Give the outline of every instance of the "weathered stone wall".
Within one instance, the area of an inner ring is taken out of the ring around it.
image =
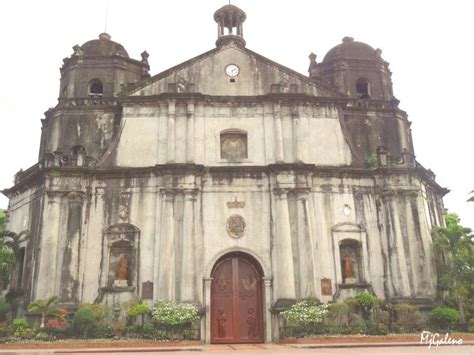
[[[115,163],[107,160],[107,164],[127,167],[148,166],[170,162],[179,163],[193,162],[210,166],[241,165],[265,165],[280,162],[292,163],[302,161],[306,163],[321,165],[343,166],[351,164],[351,152],[339,120],[340,110],[336,105],[321,103],[294,104],[289,102],[280,104],[277,99],[257,103],[250,101],[238,104],[229,99],[214,103],[190,100],[170,100],[162,99],[140,106],[129,104],[124,107],[121,132],[115,154]],[[248,158],[235,162],[220,158],[220,133],[227,130],[239,130],[247,133],[248,149]],[[140,155],[140,160],[135,159]]]

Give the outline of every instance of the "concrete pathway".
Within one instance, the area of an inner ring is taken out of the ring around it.
[[[136,354],[140,355],[153,354],[168,354],[172,355],[181,354],[197,355],[202,353],[209,354],[225,354],[238,355],[259,354],[263,355],[284,354],[327,354],[350,355],[381,355],[385,354],[412,355],[424,354],[449,355],[453,354],[458,355],[474,355],[474,342],[460,346],[449,346],[431,347],[431,350],[427,346],[400,344],[393,343],[381,345],[382,344],[338,344],[334,347],[329,344],[255,344],[231,345],[209,345],[182,347],[130,348],[75,349],[60,349],[38,350],[23,349],[11,350],[2,350],[0,344],[0,354],[20,354],[99,354]]]

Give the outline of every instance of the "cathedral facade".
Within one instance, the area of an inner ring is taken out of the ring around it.
[[[216,48],[151,77],[146,51],[139,60],[130,58],[125,48],[105,33],[75,49],[62,66],[58,105],[44,113],[38,163],[15,176],[14,186],[3,191],[9,199],[9,229],[24,236],[19,263],[6,292],[20,310],[32,300],[58,295],[63,305],[73,307],[80,302],[103,303],[113,307],[133,298],[140,298],[151,304],[162,299],[191,302],[202,306],[201,337],[208,342],[263,342],[278,339],[280,311],[299,299],[316,298],[324,303],[342,300],[364,290],[391,301],[413,300],[426,303],[437,299],[436,271],[431,248],[431,228],[443,224],[442,196],[448,191],[435,183],[434,174],[415,160],[409,120],[392,93],[391,72],[379,49],[346,37],[318,63],[314,54],[310,55],[309,75],[302,75],[246,48],[243,29],[246,13],[230,4],[213,14],[218,28]]]

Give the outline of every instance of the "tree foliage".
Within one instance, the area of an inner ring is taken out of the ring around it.
[[[63,319],[63,315],[60,309],[56,305],[58,298],[57,296],[52,296],[47,299],[43,300],[36,300],[30,303],[28,307],[28,312],[37,312],[41,314],[41,323],[40,327],[43,328],[45,327],[45,321],[46,317],[51,316],[61,319]]]
[[[464,306],[467,300],[472,299],[474,295],[474,241],[471,229],[461,226],[459,217],[456,214],[450,213],[445,214],[446,227],[436,227],[433,231],[433,247],[437,256],[441,289],[448,291],[448,296],[452,298],[458,307],[461,321],[465,323],[465,317]]]

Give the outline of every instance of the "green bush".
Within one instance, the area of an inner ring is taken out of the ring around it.
[[[284,332],[287,337],[303,337],[312,335],[323,334],[327,332],[326,327],[323,323],[324,316],[328,313],[328,305],[318,305],[314,302],[305,300],[297,303],[281,313],[282,317],[285,319],[286,323]]]
[[[12,329],[15,331],[21,329],[28,328],[29,325],[28,324],[27,320],[24,318],[17,318],[12,321]]]
[[[373,310],[379,303],[379,301],[377,297],[365,291],[366,292],[361,292],[356,295],[355,298],[357,309],[361,311],[364,318],[364,319],[368,319],[371,314]]]
[[[93,311],[91,307],[80,307],[76,312],[74,318],[74,323],[77,330],[82,333],[84,338],[87,338],[88,334],[96,325],[96,316]]]
[[[331,327],[340,327],[347,326],[349,323],[350,306],[346,303],[332,303],[334,304],[329,304],[327,308],[327,312],[324,316],[324,323]]]
[[[142,333],[148,337],[153,338],[155,334],[156,330],[154,325],[150,322],[145,322],[142,327]]]
[[[5,321],[6,319],[6,317],[11,308],[9,303],[7,303],[4,297],[0,297],[0,321]]]
[[[315,323],[322,323],[324,315],[328,312],[328,305],[319,305],[311,304],[306,301],[302,301],[293,305],[285,311],[281,312],[281,314],[288,323],[293,324],[299,324],[303,325]]]
[[[473,333],[474,333],[474,318],[471,318],[469,321],[468,332]]]
[[[425,326],[425,321],[418,308],[414,305],[403,303],[393,305],[393,311],[395,316],[395,320],[393,323],[393,330],[398,333],[408,333],[420,330]]]
[[[11,325],[11,329],[15,338],[28,339],[34,338],[35,332],[33,329],[29,327],[27,320],[23,318],[18,318],[13,320]]]
[[[143,326],[144,322],[144,318],[150,311],[150,309],[146,303],[141,303],[141,302],[132,306],[127,310],[127,314],[129,318],[136,319],[139,315],[141,318],[141,323]]]
[[[199,317],[198,310],[194,305],[186,303],[166,302],[159,302],[152,310],[152,319],[162,324],[172,326],[190,324],[197,320]]]
[[[111,325],[106,325],[100,324],[92,328],[92,333],[91,335],[96,338],[100,338],[103,339],[108,338],[112,338],[116,335],[115,334],[114,330]]]
[[[432,310],[431,315],[431,320],[434,326],[438,328],[443,330],[451,328],[453,324],[459,321],[459,314],[457,310],[448,307],[440,306],[442,307],[437,307]]]

